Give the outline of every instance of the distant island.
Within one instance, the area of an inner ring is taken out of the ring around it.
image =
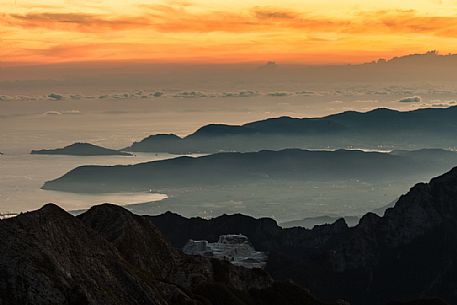
[[[59,155],[82,156],[132,156],[132,154],[127,152],[111,149],[106,148],[92,144],[88,143],[76,143],[69,145],[62,148],[53,149],[33,150],[32,149],[31,154],[50,155]]]
[[[162,152],[182,154],[193,153],[209,153],[225,151],[256,151],[264,149],[275,150],[289,148],[314,149],[337,149],[354,148],[378,150],[434,148],[448,149],[457,147],[457,106],[446,108],[428,108],[402,112],[396,110],[381,108],[366,112],[349,111],[318,118],[297,118],[287,117],[271,118],[240,125],[211,124],[202,127],[190,135],[182,137],[172,134],[162,134],[152,135],[125,148],[124,151],[143,152]]]

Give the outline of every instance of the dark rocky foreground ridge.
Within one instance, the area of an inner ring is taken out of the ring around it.
[[[130,153],[112,149],[105,148],[103,147],[88,143],[76,143],[69,145],[62,148],[53,149],[33,150],[32,149],[31,154],[50,155],[61,155],[84,156],[105,156],[109,155],[116,156],[133,156]]]
[[[300,227],[284,229],[279,227],[275,221],[267,218],[257,219],[242,215],[222,216],[209,220],[194,218],[188,219],[172,213],[148,217],[169,239],[178,249],[189,238],[213,241],[221,234],[240,233],[249,237],[256,249],[269,252],[269,260],[265,269],[276,279],[290,279],[307,288],[319,297],[330,300],[345,299],[354,305],[381,304],[396,300],[405,302],[404,304],[441,304],[439,300],[406,302],[418,297],[424,298],[437,297],[457,305],[457,167],[449,172],[431,180],[429,184],[421,183],[417,184],[406,194],[400,197],[394,207],[387,210],[382,218],[372,213],[364,215],[357,226],[350,229],[342,219],[330,225],[315,226],[311,231]]]
[[[278,304],[315,305],[324,304],[314,299],[306,290],[288,282],[275,282],[265,271],[240,268],[221,261],[200,257],[188,256],[170,246],[147,218],[135,215],[120,207],[106,204],[94,207],[77,218],[67,213],[54,204],[48,204],[39,210],[23,214],[0,222],[0,305],[115,305],[144,304],[209,305],[213,304],[242,305],[274,305]]]
[[[55,205],[50,204],[37,211],[0,221],[0,304],[16,305],[31,304],[42,305],[131,304],[228,305],[325,304],[313,298],[305,287],[329,304],[336,304],[338,299],[347,299],[354,305],[376,304],[409,305],[443,305],[443,299],[454,305],[457,299],[457,167],[427,184],[417,184],[381,217],[371,214],[366,214],[355,228],[348,228],[342,219],[331,225],[316,226],[312,231],[302,228],[281,229],[272,218],[255,219],[244,215],[223,216],[210,220],[195,218],[189,219],[170,213],[159,216],[137,216],[120,207],[107,204],[94,207],[78,217],[72,216]],[[268,271],[246,269],[212,259],[185,255],[168,244],[156,227],[161,230],[176,247],[181,247],[188,238],[215,240],[220,234],[239,233],[247,235],[258,250],[269,251]],[[274,281],[292,279],[295,283]]]

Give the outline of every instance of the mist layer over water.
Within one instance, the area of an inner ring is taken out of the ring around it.
[[[0,212],[15,212],[31,210],[39,207],[45,203],[54,202],[69,210],[86,208],[92,205],[107,202],[122,204],[131,204],[155,201],[165,198],[165,194],[138,193],[134,194],[110,194],[86,195],[45,191],[40,188],[45,181],[54,179],[81,165],[104,165],[131,164],[174,157],[166,154],[138,154],[133,157],[114,157],[110,156],[96,157],[44,156],[28,154],[33,149],[42,149],[62,147],[77,142],[88,142],[110,148],[120,149],[151,134],[164,133],[175,133],[182,136],[189,134],[205,124],[214,123],[239,124],[261,119],[280,116],[307,117],[320,116],[351,109],[364,111],[379,107],[388,107],[400,109],[409,109],[422,106],[395,102],[399,97],[404,96],[403,92],[374,101],[370,95],[352,96],[348,95],[304,96],[268,96],[240,97],[202,97],[188,98],[166,97],[144,100],[139,98],[118,100],[82,99],[68,99],[57,101],[44,100],[40,101],[0,101],[0,151],[4,153],[0,158]],[[249,190],[242,190],[240,194],[248,192],[253,194],[250,199],[255,203],[230,204],[225,208],[215,209],[213,213],[242,212],[250,213],[261,210],[254,204],[262,201],[269,206],[269,194],[255,194]],[[187,215],[204,215],[211,207],[211,200],[205,200],[204,189],[200,196],[191,200],[196,203],[191,205],[180,204],[174,200],[173,211]],[[304,210],[307,215],[319,215],[326,212],[345,213],[348,209],[347,205],[324,208],[320,205],[310,203],[307,209],[303,208],[302,204],[294,206],[294,211]],[[349,210],[358,212],[367,208],[353,208],[364,203],[352,202]],[[387,196],[385,202],[376,202],[371,205],[383,205],[397,195],[397,190],[395,195]],[[232,194],[238,190],[225,190],[235,203],[239,201]],[[156,212],[167,211],[166,200]],[[261,215],[275,216],[268,211]],[[280,209],[290,209],[286,205],[281,205]],[[225,197],[220,199],[224,203]]]
[[[4,154],[0,160],[0,194],[1,212],[18,212],[32,210],[40,207],[46,203],[57,203],[67,210],[71,210],[84,209],[92,205],[109,202],[123,205],[127,204],[149,202],[159,200],[166,198],[165,194],[145,193],[94,194],[78,194],[41,190],[40,188],[44,182],[64,174],[68,171],[76,167],[84,164],[103,165],[132,164],[140,162],[169,158],[170,156],[165,154],[155,155],[151,155],[143,154],[132,157],[105,156],[99,157],[55,156],[34,155],[26,154],[16,154],[12,155]]]

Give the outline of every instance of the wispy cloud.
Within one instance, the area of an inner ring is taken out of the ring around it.
[[[429,16],[420,16],[414,10],[402,11],[386,11],[362,12],[348,18],[332,18],[313,15],[309,12],[301,12],[279,8],[263,7],[255,7],[246,12],[237,13],[226,11],[194,12],[186,9],[185,1],[181,6],[159,5],[153,5],[145,6],[141,15],[111,17],[106,15],[83,13],[66,13],[46,12],[21,14],[6,14],[0,15],[0,20],[4,25],[28,28],[45,28],[50,30],[69,31],[93,33],[115,30],[143,29],[166,33],[191,33],[229,32],[233,33],[246,32],[271,32],[285,30],[293,30],[317,32],[350,33],[415,33],[453,37],[457,35],[457,18],[453,17]]]
[[[419,96],[414,96],[412,97],[406,97],[399,100],[398,102],[403,103],[418,103],[422,102],[422,98]]]
[[[457,17],[425,15],[415,10],[355,11],[347,15],[341,14],[333,15],[321,10],[304,10],[295,6],[245,6],[238,10],[223,6],[201,7],[191,0],[165,0],[152,5],[146,5],[137,0],[131,9],[113,11],[83,6],[77,12],[74,0],[69,8],[45,6],[27,9],[23,8],[0,13],[0,41],[3,47],[0,51],[0,56],[4,62],[51,62],[97,60],[103,59],[116,60],[143,59],[152,60],[226,62],[279,60],[277,61],[324,63],[360,62],[374,59],[379,56],[390,57],[399,54],[418,52],[436,48],[445,51],[451,51],[457,40]]]
[[[17,26],[27,28],[44,28],[52,30],[85,32],[99,32],[111,30],[119,30],[143,27],[148,25],[149,21],[143,17],[129,17],[109,18],[106,16],[82,13],[59,13],[45,12],[43,13],[30,13],[23,15],[14,14],[4,15],[0,18],[4,23],[10,26]]]

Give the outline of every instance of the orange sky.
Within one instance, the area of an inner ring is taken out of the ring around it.
[[[91,0],[87,1],[65,0],[41,0],[37,6],[37,0],[0,0],[0,59],[5,64],[106,60],[145,60],[157,62],[193,62],[216,63],[244,62],[273,60],[283,63],[298,63],[315,64],[364,62],[378,58],[437,49],[442,53],[457,52],[457,1],[441,0],[364,1],[360,0],[331,0],[307,1],[289,0],[275,1],[233,0],[229,1],[207,0],[170,0],[156,1],[134,0]]]

